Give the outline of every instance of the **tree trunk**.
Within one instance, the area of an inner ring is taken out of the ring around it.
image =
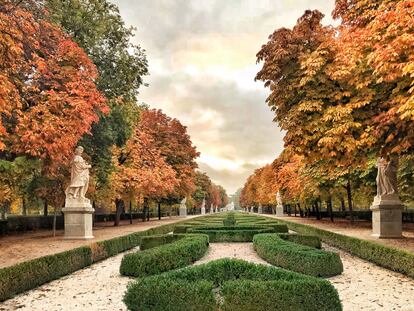
[[[26,216],[27,214],[27,209],[26,200],[24,196],[22,198],[22,214]]]
[[[44,216],[48,216],[48,204],[47,200],[44,200],[43,213]]]
[[[172,218],[172,206],[170,203],[168,209],[169,218]]]
[[[352,193],[350,180],[348,179],[347,185],[346,188],[347,192],[348,204],[350,215],[350,220],[353,225],[354,221],[353,213],[352,198]]]
[[[161,204],[162,203],[158,202],[158,219],[161,220]]]
[[[300,217],[302,218],[304,215],[303,216],[303,211],[301,207],[300,203],[298,203],[297,206],[299,210]]]
[[[129,205],[129,212],[130,216],[129,214],[130,218],[129,216],[130,220],[130,224],[134,223],[133,222],[132,213],[132,200],[130,200]]]
[[[123,200],[119,199],[115,199],[116,211],[114,226],[119,226],[120,224],[120,218],[122,213],[123,205]]]
[[[6,218],[6,205],[5,203],[2,207],[1,212],[1,218],[2,220],[6,220],[7,216]]]
[[[146,219],[146,215],[148,207],[148,199],[146,198],[144,198],[143,211],[142,219],[144,223]]]
[[[332,198],[330,194],[327,201],[326,200],[327,208],[327,209],[331,222],[334,222],[333,210],[332,203]]]
[[[315,201],[314,206],[315,204],[316,216],[317,220],[321,220],[321,217],[319,205],[319,201]]]
[[[297,204],[294,204],[294,215],[296,218],[297,214]]]
[[[56,227],[57,213],[57,209],[55,205],[54,209],[53,224],[53,237],[57,236],[56,235]]]
[[[344,197],[341,196],[340,198],[341,210],[343,212],[347,211],[346,210],[345,201]]]

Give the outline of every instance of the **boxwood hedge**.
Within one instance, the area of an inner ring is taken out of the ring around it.
[[[146,276],[184,267],[201,258],[207,250],[209,241],[208,236],[203,234],[196,234],[183,237],[171,243],[133,253],[126,254],[121,261],[120,272],[123,275],[138,277]]]
[[[23,262],[12,266],[0,269],[0,301],[3,301],[15,295],[34,288],[85,267],[104,259],[140,245],[141,238],[148,235],[161,234],[173,231],[177,223],[156,227],[148,230],[93,243],[85,246]]]
[[[288,225],[290,229],[302,234],[308,234],[316,236],[328,244],[346,251],[365,260],[372,262],[378,265],[414,278],[414,254],[403,250],[394,248],[370,241],[360,239],[340,234],[306,225],[285,221],[281,221]]]
[[[241,260],[229,259],[221,259],[205,264],[167,272],[162,274],[139,279],[130,284],[124,297],[124,301],[129,310],[150,311],[172,311],[203,310],[249,311],[338,311],[342,309],[338,294],[334,287],[326,280],[308,276],[269,266],[258,265]],[[219,297],[214,295],[214,289],[220,287]]]
[[[293,271],[313,276],[328,277],[341,274],[343,270],[342,261],[337,253],[317,249],[306,245],[297,244],[303,242],[308,243],[311,238],[301,238],[297,236],[287,237],[282,238],[279,234],[259,234],[254,236],[253,241],[254,248],[260,257],[273,265],[278,266]]]

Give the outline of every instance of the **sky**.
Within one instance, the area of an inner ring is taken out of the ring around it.
[[[228,194],[232,194],[243,185],[247,177],[253,173],[255,169],[273,161],[283,149],[283,133],[273,120],[274,114],[265,103],[269,91],[263,87],[263,83],[254,81],[254,77],[260,69],[260,64],[256,64],[256,54],[272,32],[281,27],[292,27],[306,9],[317,9],[325,14],[324,24],[332,23],[331,14],[335,0],[143,0],[139,1],[125,0],[110,0],[118,6],[126,25],[136,27],[133,43],[138,44],[146,50],[150,73],[145,82],[150,85],[140,89],[139,101],[148,104],[152,108],[162,109],[167,115],[178,119],[186,126],[194,144],[201,153],[198,162],[200,170],[207,173],[214,182],[225,187]]]

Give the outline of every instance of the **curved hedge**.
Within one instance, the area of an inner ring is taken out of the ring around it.
[[[267,233],[275,232],[274,228],[270,227],[258,226],[228,226],[216,227],[200,227],[188,228],[186,232],[193,233],[197,233],[208,234],[210,243],[219,242],[250,242],[253,240],[253,236],[259,233]]]
[[[408,276],[414,279],[414,254],[410,252],[399,249],[374,242],[340,234],[327,230],[320,229],[309,225],[295,223],[283,220],[282,222],[288,225],[293,230],[303,234],[311,234],[316,236],[329,245],[339,248],[348,252],[351,254],[380,266],[400,273]]]
[[[185,236],[174,242],[145,250],[125,255],[122,260],[120,268],[120,273],[123,275],[138,277],[146,276],[184,267],[199,259],[204,255],[208,248],[209,239],[207,235],[199,234],[193,235]]]
[[[277,234],[261,234],[254,236],[253,241],[254,248],[260,257],[273,265],[304,274],[313,276],[328,277],[340,274],[342,273],[343,269],[342,261],[337,253],[320,250],[306,245],[301,244],[301,238],[297,235],[292,235],[292,237],[282,237]],[[304,239],[306,244],[306,239]]]
[[[124,301],[129,310],[138,311],[237,311],[336,311],[343,310],[336,290],[328,281],[269,266],[252,264],[242,260],[228,259],[221,259],[205,264],[167,272],[159,275],[142,278],[130,284],[124,297]],[[220,286],[220,298],[216,300],[214,290]]]

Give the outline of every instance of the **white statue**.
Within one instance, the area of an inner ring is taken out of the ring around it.
[[[183,205],[185,205],[187,200],[186,196],[185,198],[183,198],[180,204]]]
[[[89,170],[92,166],[85,162],[81,155],[82,155],[84,149],[79,145],[75,150],[75,154],[71,162],[71,179],[70,183],[65,192],[67,198],[78,199],[85,199],[85,195],[88,189],[89,181]]]
[[[398,194],[397,177],[398,164],[396,159],[392,159],[389,161],[382,157],[377,159],[377,164],[378,172],[376,180],[377,184],[377,196],[389,195],[393,195]]]
[[[281,205],[283,205],[281,196],[279,190],[276,195],[276,199],[277,205],[283,206]]]

